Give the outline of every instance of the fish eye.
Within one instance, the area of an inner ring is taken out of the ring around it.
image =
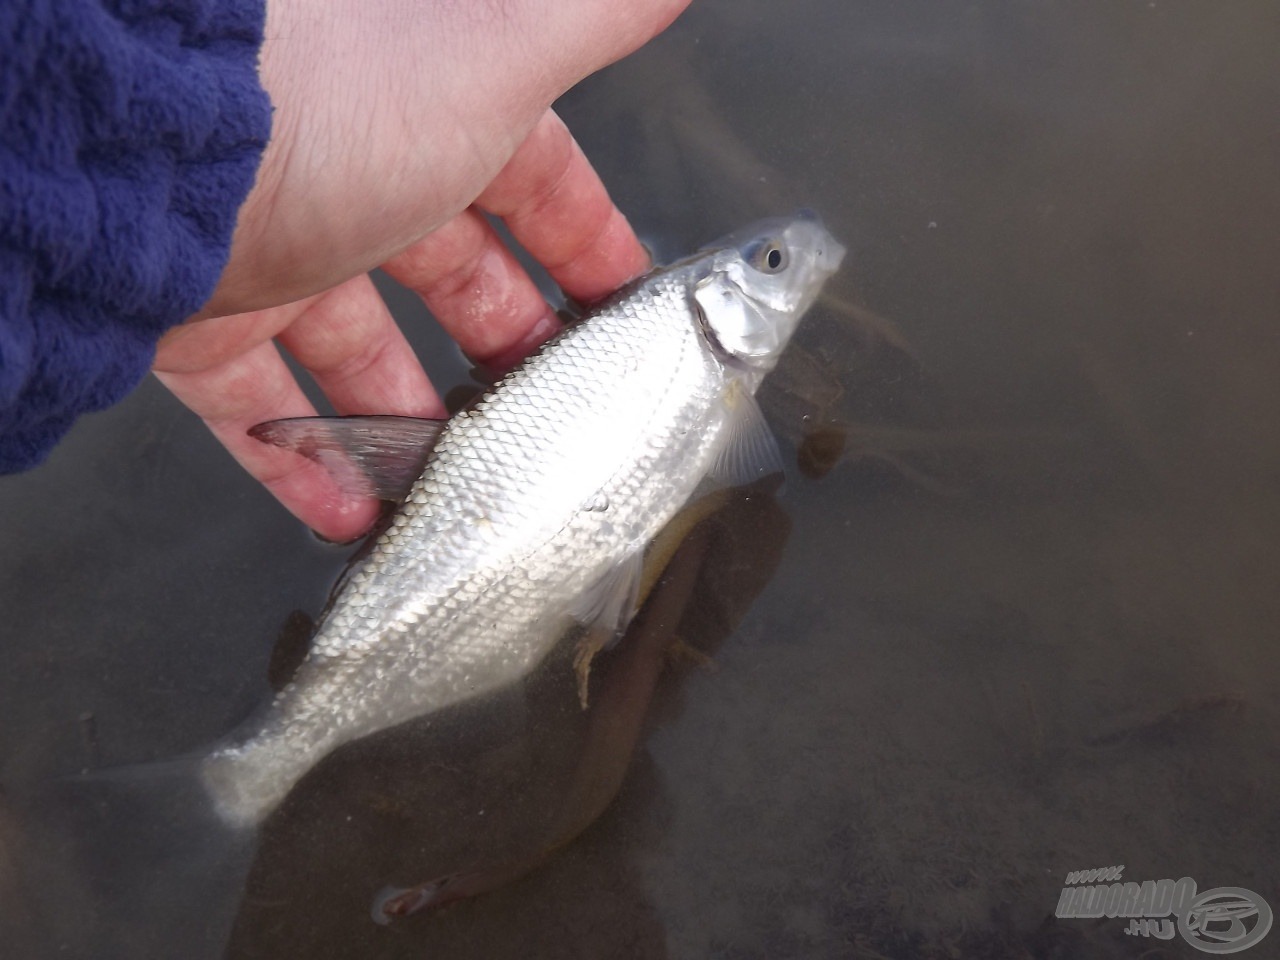
[[[770,239],[758,243],[753,249],[749,251],[747,259],[751,266],[763,273],[775,274],[780,272],[786,268],[788,261],[786,249],[778,240]]]

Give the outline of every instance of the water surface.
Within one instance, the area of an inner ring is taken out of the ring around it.
[[[1134,957],[1158,943],[1124,937],[1122,922],[1052,919],[1067,871],[1124,863],[1126,880],[1192,876],[1202,887],[1245,886],[1280,908],[1276,627],[1280,562],[1280,283],[1280,148],[1275,121],[1280,18],[1270,3],[1170,4],[707,2],[640,54],[581,85],[559,107],[634,224],[661,255],[675,255],[756,217],[812,205],[851,250],[830,302],[816,310],[764,400],[793,461],[784,490],[708,549],[679,638],[712,658],[663,669],[619,796],[594,825],[540,869],[494,893],[382,927],[368,913],[380,886],[421,883],[474,857],[500,857],[540,831],[590,737],[562,655],[524,687],[336,758],[265,829],[256,850],[217,834],[182,792],[151,794],[131,812],[111,791],[47,786],[81,770],[183,756],[225,735],[266,697],[272,650],[291,610],[317,614],[346,554],[316,542],[235,467],[193,419],[152,382],[116,409],[84,421],[39,472],[0,481],[0,598],[8,663],[0,676],[0,922],[21,956],[594,957]],[[444,386],[467,382],[464,364],[429,331],[422,308],[392,290],[393,305]]]

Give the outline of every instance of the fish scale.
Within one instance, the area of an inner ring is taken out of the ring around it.
[[[447,426],[395,517],[351,574],[316,633],[311,652],[250,735],[214,751],[203,764],[203,778],[221,814],[232,823],[252,824],[273,808],[309,768],[340,744],[512,683],[530,670],[564,634],[580,603],[632,560],[685,503],[712,467],[733,412],[726,396],[745,375],[712,347],[691,294],[709,270],[711,253],[649,275],[553,340]]]

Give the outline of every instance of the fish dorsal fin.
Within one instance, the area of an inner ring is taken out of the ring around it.
[[[373,497],[401,502],[423,470],[427,460],[448,421],[385,415],[290,418],[261,423],[249,429],[249,435],[260,441],[294,451],[318,463],[326,469],[345,493],[355,497]]]
[[[725,425],[718,449],[706,478],[715,486],[739,486],[753,482],[767,475],[784,471],[782,458],[775,439],[753,394],[739,380],[732,380],[728,387],[721,402],[725,410]]]

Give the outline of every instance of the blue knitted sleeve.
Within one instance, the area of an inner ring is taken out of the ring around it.
[[[270,103],[257,78],[257,53],[262,40],[265,0],[0,0],[0,473],[23,469],[41,461],[79,415],[119,402],[140,380],[150,365],[159,335],[203,306],[225,266],[238,209],[251,187],[270,129]]]

